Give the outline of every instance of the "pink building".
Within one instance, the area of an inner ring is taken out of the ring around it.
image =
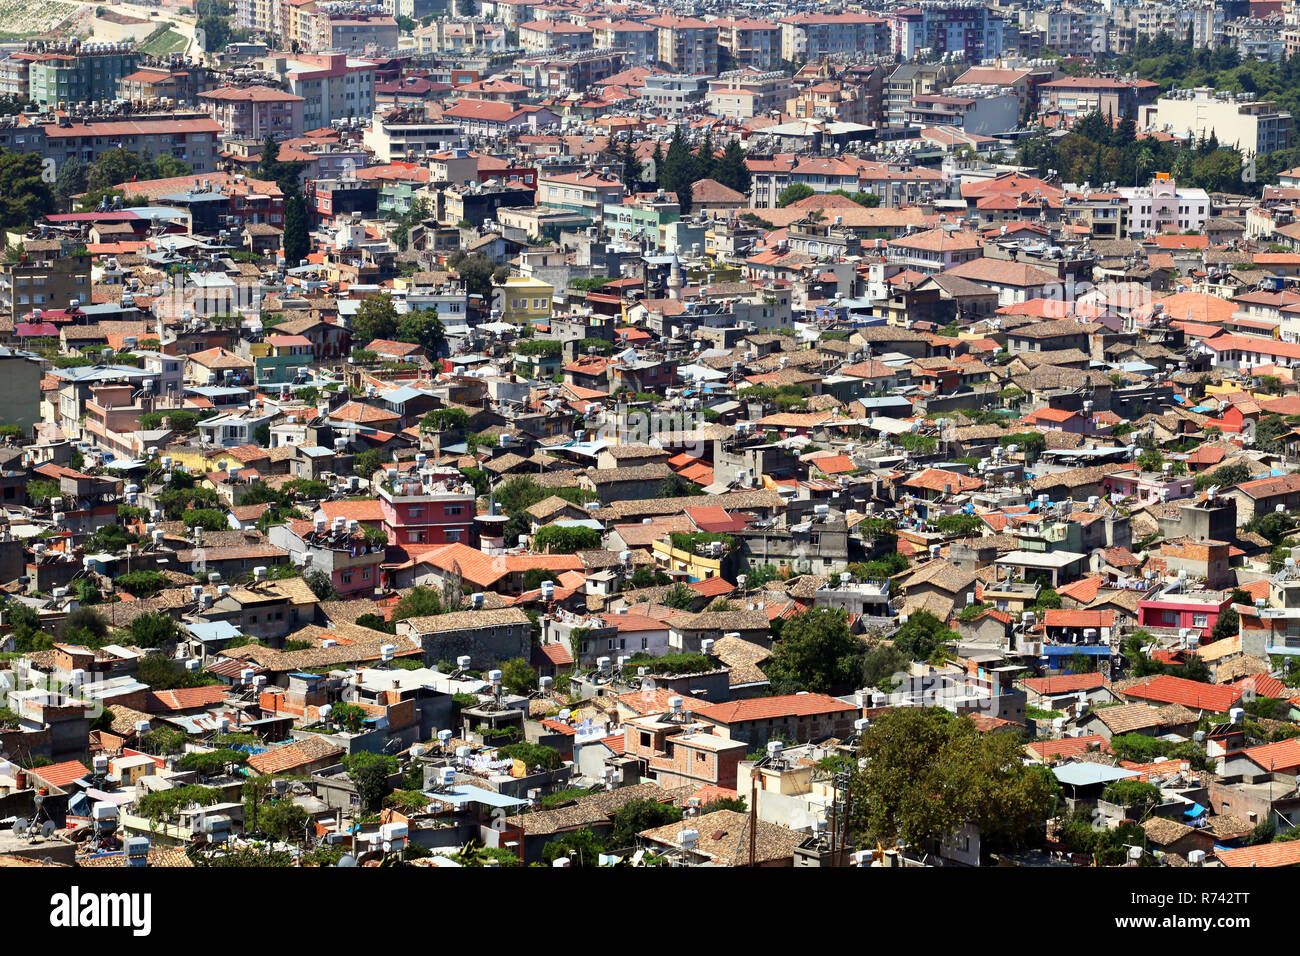
[[[1102,484],[1108,494],[1136,498],[1138,504],[1143,506],[1164,501],[1170,501],[1190,497],[1194,489],[1193,475],[1173,476],[1172,471],[1152,472],[1135,468],[1113,473],[1104,477]]]
[[[1231,605],[1231,593],[1215,591],[1181,591],[1175,586],[1171,586],[1139,602],[1138,625],[1147,628],[1191,628],[1203,639],[1209,635],[1222,612]]]
[[[321,571],[328,575],[335,591],[344,597],[373,593],[380,583],[380,566],[385,559],[386,547],[384,543],[367,537],[357,521],[339,517],[330,522],[318,517],[315,522],[291,521],[281,525],[272,525],[268,530],[268,539],[277,546],[283,548],[296,557],[306,557],[305,568]]]
[[[386,478],[380,485],[378,495],[389,544],[405,547],[418,551],[438,545],[457,543],[473,545],[475,532],[476,497],[472,486],[450,477],[435,481],[432,476],[404,475]]]
[[[225,86],[199,94],[201,107],[220,124],[224,136],[260,142],[269,134],[280,140],[300,137],[304,131],[304,97],[263,86],[238,87]]]

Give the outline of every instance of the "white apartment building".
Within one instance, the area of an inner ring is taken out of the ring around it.
[[[1234,147],[1246,155],[1256,155],[1289,148],[1291,142],[1292,118],[1288,112],[1280,111],[1273,102],[1207,88],[1178,90],[1139,110],[1139,124],[1142,128],[1166,130],[1176,135],[1183,134],[1198,140],[1213,133],[1221,146]]]
[[[1158,174],[1148,187],[1122,187],[1118,190],[1129,206],[1129,234],[1140,233],[1145,236],[1174,232],[1181,233],[1191,230],[1201,231],[1210,213],[1210,201],[1205,189],[1179,189],[1173,179],[1166,174]]]

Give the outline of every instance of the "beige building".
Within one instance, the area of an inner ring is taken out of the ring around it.
[[[1289,148],[1291,140],[1292,116],[1287,112],[1279,110],[1273,102],[1255,99],[1247,94],[1224,93],[1207,87],[1161,97],[1155,104],[1143,107],[1139,113],[1139,127],[1146,129],[1166,130],[1176,135],[1187,135],[1197,140],[1214,135],[1221,146],[1233,147],[1247,155],[1256,155]]]

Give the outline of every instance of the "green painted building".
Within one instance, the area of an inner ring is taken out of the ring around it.
[[[87,44],[95,49],[90,52],[66,53],[48,53],[33,61],[29,68],[29,98],[41,106],[56,107],[61,103],[70,105],[78,103],[118,98],[118,81],[136,70],[141,57],[139,53],[128,48],[127,44]],[[102,50],[97,47],[112,48]]]

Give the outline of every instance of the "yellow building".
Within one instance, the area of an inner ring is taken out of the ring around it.
[[[652,544],[652,555],[658,567],[664,571],[680,573],[684,571],[689,581],[700,581],[708,578],[721,576],[723,555],[722,549],[718,549],[716,554],[703,554],[674,547],[669,541],[655,540]]]
[[[502,320],[511,324],[522,325],[551,318],[554,289],[549,283],[527,277],[511,276],[506,279],[503,285],[493,286],[493,307],[500,311]]]

